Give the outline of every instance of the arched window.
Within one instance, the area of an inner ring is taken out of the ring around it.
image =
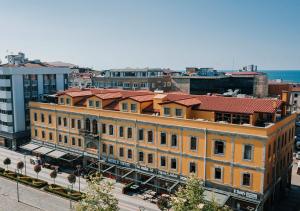
[[[98,132],[98,127],[97,120],[93,120],[92,125],[93,130],[93,134],[97,134]]]
[[[91,130],[90,125],[90,121],[87,117],[86,121],[86,125],[85,123],[86,130],[90,132]]]

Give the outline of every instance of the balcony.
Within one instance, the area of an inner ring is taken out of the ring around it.
[[[86,138],[92,139],[95,140],[99,140],[99,134],[97,133],[93,133],[90,131],[84,129],[80,129],[79,131],[80,132],[78,133]]]

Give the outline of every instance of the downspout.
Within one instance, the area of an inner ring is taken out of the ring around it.
[[[206,184],[206,166],[207,152],[207,128],[204,129],[205,140],[205,144],[204,149],[205,149],[204,154],[204,175],[203,186],[207,185]]]

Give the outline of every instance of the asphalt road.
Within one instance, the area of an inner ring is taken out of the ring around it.
[[[55,196],[42,191],[34,189],[30,187],[21,185],[20,197],[21,201],[25,202],[30,205],[28,205],[21,203],[17,203],[16,190],[16,183],[0,177],[0,211],[16,211],[39,210],[52,211],[69,210],[69,201],[60,197]],[[146,211],[157,211],[159,210],[156,205],[138,198],[125,195],[121,193],[122,188],[124,184],[116,183],[113,193],[119,200],[119,206],[121,211],[138,211],[140,206],[144,207]],[[8,169],[15,172],[16,168],[17,162],[22,161],[24,162],[24,155],[17,152],[11,151],[0,147],[0,167],[6,168],[2,161],[8,156],[11,160],[11,164]],[[67,178],[68,174],[64,173],[60,173],[55,180],[56,184],[66,187],[69,185]],[[53,183],[53,179],[51,179],[49,175],[51,170],[42,167],[42,171],[39,173],[38,178],[50,182],[48,183]],[[37,176],[33,169],[33,165],[29,164],[30,156],[26,156],[26,174],[33,177]],[[87,186],[85,179],[81,178],[80,181],[81,190],[84,190]],[[78,178],[73,188],[78,189]],[[25,170],[23,170],[24,175]],[[3,207],[1,206],[3,203]],[[11,209],[8,207],[12,207]]]

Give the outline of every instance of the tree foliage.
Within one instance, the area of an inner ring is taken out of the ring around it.
[[[8,167],[11,163],[10,157],[9,159],[8,157],[3,160],[3,164],[6,165],[8,171]]]
[[[230,210],[227,206],[223,207],[219,206],[216,202],[215,200],[209,201],[205,201],[204,198],[204,191],[202,181],[194,176],[193,176],[188,179],[188,180],[185,186],[181,186],[178,190],[172,198],[171,196],[171,204],[174,211],[186,211],[184,210],[193,211],[228,211]]]
[[[113,183],[106,181],[103,180],[99,177],[93,177],[88,183],[88,187],[86,193],[86,195],[82,200],[75,204],[75,210],[78,211],[117,211],[119,210],[118,205],[118,201],[115,196],[114,197],[112,193],[113,187]]]
[[[53,180],[55,185],[55,180],[57,176],[57,172],[58,171],[54,170],[50,172],[50,176]]]
[[[70,174],[70,176],[69,174],[67,178],[70,184],[75,184],[76,180],[76,176],[74,174]]]
[[[41,165],[38,164],[34,166],[34,171],[36,172],[37,176],[38,179],[38,174],[40,173],[41,169]]]

